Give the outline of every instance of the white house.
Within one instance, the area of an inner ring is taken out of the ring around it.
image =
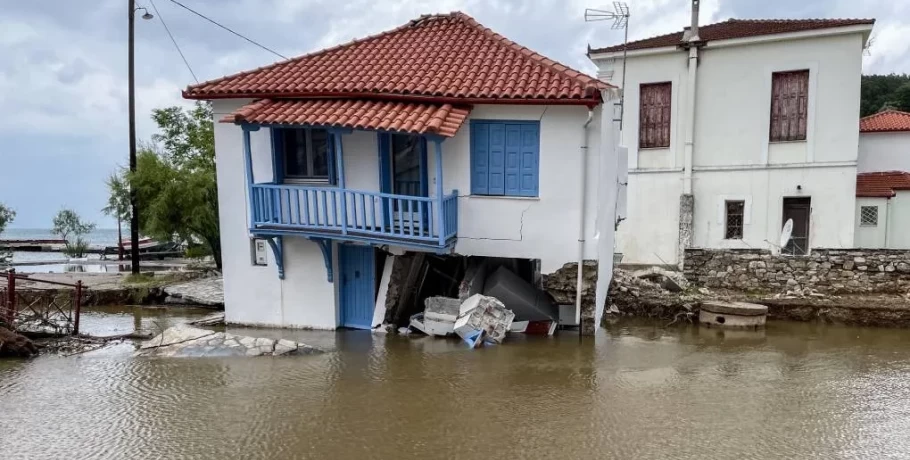
[[[860,119],[860,127],[856,210],[855,242],[857,247],[870,248],[910,249],[910,195],[910,113],[893,110],[886,110]]]
[[[187,87],[183,97],[212,101],[216,119],[215,136],[224,273],[226,317],[230,323],[333,329],[337,327],[372,328],[382,319],[374,310],[386,255],[419,250],[440,255],[504,257],[534,260],[542,274],[552,273],[567,263],[604,257],[600,290],[604,292],[612,268],[614,187],[616,176],[612,114],[602,117],[603,103],[613,98],[613,87],[528,50],[487,29],[463,13],[424,16],[389,31],[257,69]]]
[[[684,248],[776,248],[784,221],[794,219],[794,232],[786,252],[805,253],[812,247],[851,247],[854,243],[854,207],[862,53],[875,21],[862,19],[752,20],[732,19],[699,28],[696,9],[692,26],[674,33],[589,51],[589,58],[599,67],[598,78],[624,88],[622,143],[628,147],[628,212],[617,233],[617,249],[628,263],[681,265]]]

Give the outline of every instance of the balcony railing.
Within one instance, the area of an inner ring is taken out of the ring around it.
[[[253,184],[251,188],[252,230],[275,230],[287,232],[295,232],[328,238],[343,239],[364,239],[392,244],[403,243],[444,248],[454,242],[458,226],[457,191],[443,198],[441,207],[437,198],[400,195],[328,187],[279,184]]]

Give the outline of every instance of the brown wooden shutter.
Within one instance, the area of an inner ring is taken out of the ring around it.
[[[671,102],[672,86],[670,82],[663,83],[644,84],[640,86],[640,109],[639,148],[665,148],[670,146],[671,114]]]
[[[786,72],[775,72],[772,76],[771,110],[770,129],[770,142],[798,141],[806,140],[808,108],[808,92],[809,70]]]

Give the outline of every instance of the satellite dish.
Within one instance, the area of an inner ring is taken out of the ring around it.
[[[786,247],[789,242],[790,241],[793,229],[793,219],[788,219],[785,223],[782,230],[780,238],[780,247],[782,248]]]

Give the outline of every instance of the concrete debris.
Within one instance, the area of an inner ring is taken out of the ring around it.
[[[658,267],[649,267],[651,268],[636,271],[631,274],[632,277],[649,280],[656,283],[666,290],[672,292],[683,292],[688,286],[688,282],[682,273],[668,270]]]
[[[410,326],[414,329],[428,335],[437,336],[446,336],[454,333],[454,324],[459,314],[461,303],[458,299],[436,296],[425,299],[425,309],[423,313],[418,313],[411,316],[410,321]]]
[[[778,293],[772,296],[773,299],[803,299],[808,297],[817,298],[822,298],[837,297],[835,296],[831,296],[821,293],[814,289],[806,287],[808,288],[799,288],[788,290],[783,293]]]
[[[475,294],[464,301],[461,306],[459,315],[454,326],[455,332],[471,346],[479,346],[480,342],[490,341],[497,343],[502,343],[516,315],[510,310],[506,309],[502,302],[493,297]]]
[[[165,303],[200,305],[214,307],[224,307],[224,291],[222,278],[217,278],[208,278],[191,281],[190,282],[166,286],[163,291],[169,296],[165,299]]]
[[[180,325],[167,329],[157,336],[143,343],[134,355],[144,357],[218,357],[241,356],[279,356],[293,354],[310,354],[320,352],[320,350],[301,343],[283,339],[278,340],[243,336],[192,327],[188,325]]]
[[[217,312],[189,322],[187,324],[195,326],[220,326],[225,324],[225,312]]]

